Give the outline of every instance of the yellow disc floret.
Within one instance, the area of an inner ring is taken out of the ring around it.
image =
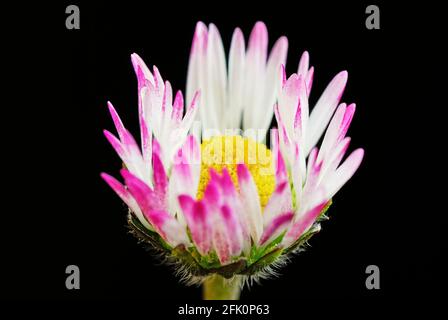
[[[271,152],[264,144],[256,142],[252,139],[237,135],[233,136],[216,136],[202,142],[201,147],[201,173],[197,197],[199,199],[203,198],[204,191],[210,179],[210,167],[220,173],[224,167],[227,169],[237,190],[239,191],[237,172],[237,164],[244,163],[250,172],[257,188],[262,208],[265,207],[275,187],[275,180],[274,169]]]

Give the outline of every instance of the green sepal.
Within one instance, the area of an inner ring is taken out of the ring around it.
[[[149,230],[131,213],[128,216],[128,225],[130,229],[132,234],[141,242],[149,244],[158,250],[167,252],[171,251],[171,246],[168,245],[156,232]]]
[[[271,251],[262,257],[252,264],[247,268],[240,273],[238,274],[247,275],[251,275],[255,274],[271,264],[280,256],[283,252],[282,248],[275,248],[275,249]]]
[[[332,199],[331,198],[319,214],[314,223],[307,232],[306,232],[297,240],[291,245],[287,248],[284,249],[284,254],[288,254],[297,250],[301,247],[303,247],[311,237],[315,234],[319,232],[319,226],[320,222],[324,221],[329,219],[329,217],[325,215],[332,203]]]
[[[222,266],[216,267],[205,268],[201,266],[198,262],[193,256],[190,251],[187,250],[184,245],[179,245],[172,250],[172,255],[181,260],[189,266],[189,270],[193,275],[200,276],[204,276],[215,273],[220,275],[226,278],[230,278],[239,273],[246,268],[247,264],[246,259],[242,258],[233,263]]]

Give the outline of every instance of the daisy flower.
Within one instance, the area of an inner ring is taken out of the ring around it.
[[[171,84],[164,80],[156,67],[149,69],[137,53],[130,56],[138,81],[138,109],[140,129],[140,145],[124,126],[112,104],[108,105],[118,136],[104,130],[105,135],[123,162],[121,173],[124,183],[105,173],[101,176],[129,207],[128,223],[133,234],[159,252],[169,262],[174,264],[179,275],[188,283],[203,283],[204,299],[237,299],[243,284],[274,274],[277,267],[293,253],[301,250],[311,236],[317,232],[334,195],[349,180],[360,165],[364,153],[363,149],[357,149],[345,157],[350,141],[346,134],[355,112],[355,104],[339,103],[347,81],[347,71],[337,74],[324,91],[310,114],[308,102],[315,68],[309,66],[309,54],[303,53],[296,73],[286,77],[285,66],[288,43],[286,37],[279,37],[268,54],[268,32],[263,22],[256,23],[250,35],[247,47],[241,30],[237,28],[233,35],[227,60],[217,27],[199,22],[194,33],[187,78],[186,104],[180,90],[174,96]],[[278,126],[267,133],[274,115]],[[265,143],[268,135],[270,146]],[[320,148],[315,146],[321,140]]]

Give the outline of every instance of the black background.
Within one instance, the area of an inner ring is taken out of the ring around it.
[[[190,301],[200,299],[200,289],[179,284],[169,267],[161,265],[126,232],[126,208],[99,176],[100,171],[118,176],[120,161],[102,134],[102,129],[114,130],[105,102],[112,101],[127,127],[138,137],[137,102],[137,85],[129,55],[136,51],[149,66],[155,64],[176,89],[184,90],[189,52],[195,24],[199,20],[217,25],[228,50],[233,29],[239,25],[247,38],[254,23],[260,19],[268,26],[270,45],[282,34],[289,39],[288,74],[295,72],[301,53],[308,49],[315,72],[311,101],[312,106],[334,74],[346,69],[350,76],[342,101],[357,103],[357,111],[349,133],[352,138],[351,151],[356,147],[365,147],[366,154],[359,171],[336,196],[322,231],[310,241],[312,247],[283,268],[278,279],[265,280],[242,293],[243,300],[305,299],[328,300],[343,298],[369,299],[384,298],[389,299],[436,296],[442,275],[438,260],[442,256],[441,235],[443,224],[438,222],[438,214],[423,199],[423,192],[434,188],[426,180],[443,160],[422,136],[423,127],[431,110],[429,97],[437,88],[426,89],[426,84],[435,82],[430,73],[440,69],[428,44],[438,38],[437,19],[431,15],[437,8],[418,8],[407,5],[393,7],[380,3],[381,30],[367,30],[365,24],[367,3],[333,5],[307,2],[237,3],[194,2],[182,4],[126,1],[119,4],[78,2],[81,14],[81,30],[65,29],[65,3],[52,6],[15,8],[23,18],[9,23],[8,38],[12,42],[8,63],[16,71],[10,81],[17,91],[4,117],[6,124],[14,124],[5,139],[9,150],[4,171],[8,191],[4,193],[6,206],[1,225],[1,297],[19,299],[144,299],[149,306],[157,300]],[[79,265],[81,272],[81,289],[69,291],[65,287],[65,267],[71,264]],[[367,290],[365,268],[371,264],[378,265],[381,271],[381,290]],[[432,165],[423,164],[422,159],[433,154]],[[432,202],[444,202],[434,194]]]

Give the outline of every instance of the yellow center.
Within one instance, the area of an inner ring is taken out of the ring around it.
[[[203,198],[204,191],[210,179],[210,167],[221,174],[223,167],[227,169],[237,190],[239,191],[237,172],[237,164],[244,163],[250,172],[257,188],[260,199],[260,204],[264,209],[275,187],[275,179],[274,170],[271,152],[265,145],[250,138],[245,138],[236,134],[235,136],[216,136],[202,142],[201,147],[201,173],[197,197],[199,199]]]

